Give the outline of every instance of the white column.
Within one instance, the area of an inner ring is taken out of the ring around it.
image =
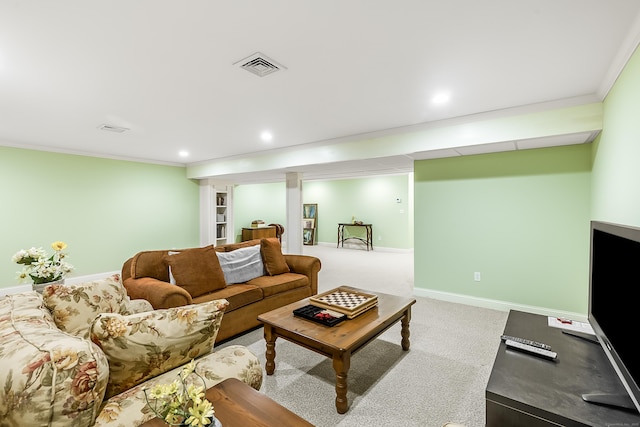
[[[303,241],[302,232],[302,204],[302,173],[292,173],[286,173],[286,201],[287,217],[284,236],[286,247],[286,252],[292,254],[302,254]]]
[[[203,179],[199,181],[200,209],[200,245],[203,246],[214,244],[215,240],[215,196],[213,187],[208,179]]]

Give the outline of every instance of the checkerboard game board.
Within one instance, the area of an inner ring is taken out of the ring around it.
[[[377,305],[377,296],[375,295],[358,292],[348,288],[339,287],[339,288],[311,297],[310,298],[310,303],[316,306],[334,310],[347,315],[350,319]]]

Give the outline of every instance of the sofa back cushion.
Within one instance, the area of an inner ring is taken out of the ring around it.
[[[197,248],[181,251],[172,255],[164,255],[163,260],[165,266],[170,266],[172,274],[175,279],[176,285],[180,286],[189,292],[192,297],[196,297],[226,287],[226,281],[215,250],[213,246],[205,246],[207,247]]]
[[[256,245],[238,249],[228,252],[216,252],[227,284],[233,284],[244,283],[250,280],[264,275],[265,271],[264,264],[261,255],[260,245]]]
[[[100,346],[108,358],[110,369],[109,383],[107,387],[106,398],[113,396],[140,383],[210,352],[213,348],[223,314],[228,304],[225,299],[203,303],[124,316],[119,314],[101,314],[94,321],[91,328],[91,340]]]
[[[115,274],[106,278],[73,285],[59,284],[47,286],[43,293],[44,304],[51,312],[56,325],[61,330],[73,335],[88,339],[90,327],[95,317],[101,313],[112,313],[131,314],[129,307],[130,302],[125,289],[121,283],[119,274]]]
[[[103,399],[109,374],[109,365],[103,353],[92,342],[64,333],[58,329],[40,294],[32,291],[0,297],[0,355],[2,361],[0,365],[0,425],[23,426],[92,426]]]
[[[231,243],[215,246],[218,251],[230,252],[242,248],[258,245],[260,244],[260,239],[253,239],[245,241],[236,243]]]
[[[282,254],[280,242],[277,238],[265,238],[261,240],[261,252],[267,274],[271,276],[290,272],[290,269],[283,254]]]
[[[145,277],[151,277],[159,280],[169,282],[168,269],[163,260],[168,251],[166,250],[153,250],[151,251],[143,251],[138,253],[125,263],[123,267],[123,281],[130,277],[135,279]]]

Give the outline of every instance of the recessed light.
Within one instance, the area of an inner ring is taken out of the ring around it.
[[[263,131],[260,136],[262,140],[266,142],[270,142],[273,138],[273,136],[271,132],[267,131]]]
[[[178,153],[180,157],[187,157],[189,156],[189,152],[185,150],[180,150],[182,151],[178,151],[180,152]]]
[[[432,98],[432,103],[437,104],[442,104],[448,102],[450,98],[450,94],[446,92],[442,92],[437,94]]]

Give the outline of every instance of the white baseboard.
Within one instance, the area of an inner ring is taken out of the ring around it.
[[[118,274],[122,273],[119,271],[112,271],[110,272],[98,273],[94,274],[75,277],[69,277],[65,279],[65,284],[75,284],[82,283],[90,281],[99,280],[117,273]],[[25,284],[11,287],[0,288],[0,297],[6,295],[18,293],[25,292],[32,290],[32,284]]]
[[[414,249],[412,248],[406,249],[376,246],[374,247],[375,251],[382,252],[408,253],[413,253]],[[344,242],[344,248],[358,249],[366,251],[366,246],[364,243]],[[316,246],[323,246],[336,248],[337,247],[336,243],[326,242],[318,242]]]
[[[525,305],[509,302],[482,298],[465,295],[414,287],[413,293],[417,296],[431,298],[451,302],[475,306],[503,311],[515,310],[529,312],[537,314],[555,317],[560,317],[574,320],[582,322],[588,322],[587,318],[585,314],[550,309],[543,307]]]

